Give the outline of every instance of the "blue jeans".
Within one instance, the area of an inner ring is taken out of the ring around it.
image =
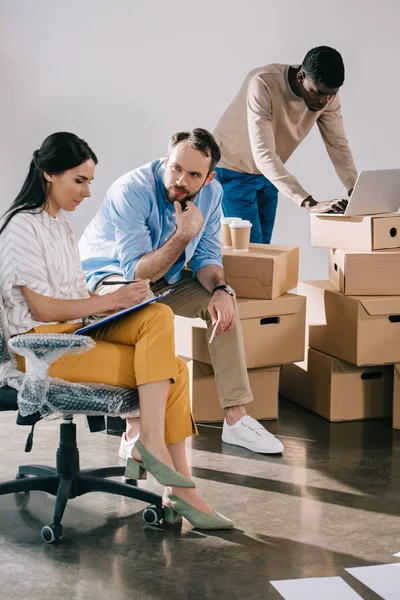
[[[216,167],[217,179],[223,187],[223,196],[222,205],[224,216],[229,217],[238,217],[251,221],[252,225],[250,242],[255,243],[270,243],[275,220],[278,197],[278,190],[271,182],[262,175],[249,174]]]

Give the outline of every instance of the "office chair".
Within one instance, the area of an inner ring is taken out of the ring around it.
[[[25,356],[26,374],[16,370],[15,357],[9,352],[0,313],[0,411],[18,411],[16,424],[32,427],[25,446],[25,452],[30,452],[33,444],[34,426],[44,417],[59,417],[63,419],[60,428],[59,448],[56,453],[56,467],[37,465],[24,465],[19,467],[15,480],[0,484],[0,495],[33,491],[43,491],[57,497],[52,523],[42,528],[41,535],[44,542],[51,543],[61,539],[63,535],[62,519],[68,500],[90,492],[106,492],[144,501],[150,504],[143,512],[143,520],[150,525],[160,525],[163,515],[162,500],[160,496],[137,487],[137,481],[127,479],[123,482],[111,481],[107,478],[124,476],[125,468],[121,466],[79,470],[79,452],[76,440],[76,426],[73,422],[73,414],[86,414],[89,431],[100,431],[105,429],[105,415],[127,414],[138,407],[138,390],[86,383],[71,383],[47,376],[50,364],[65,354],[90,350],[96,344],[90,337],[65,334],[29,334],[16,336],[10,339],[8,344],[14,353]]]

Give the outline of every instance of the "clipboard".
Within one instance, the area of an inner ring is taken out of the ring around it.
[[[73,335],[83,335],[98,327],[131,313],[132,312],[142,308],[166,296],[175,291],[175,288],[171,288],[141,303],[136,305],[116,312],[112,314],[99,319],[75,331]]]

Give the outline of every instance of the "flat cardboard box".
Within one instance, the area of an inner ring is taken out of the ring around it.
[[[336,290],[336,289],[333,285],[326,281],[322,280],[323,281],[299,282],[297,290],[299,294],[303,295],[307,298],[306,307],[306,323],[305,344],[307,348],[309,345],[309,337],[310,325],[326,325],[325,303],[324,299],[326,289]]]
[[[263,244],[250,244],[249,253],[238,253],[230,249],[223,248],[223,264],[226,281],[236,292],[237,297],[256,299],[274,299],[296,287],[298,282],[299,260],[299,249],[295,247],[282,246]]]
[[[322,416],[330,421],[347,421],[389,417],[392,415],[393,370],[391,366],[356,367],[338,359],[313,349],[308,348],[308,360],[302,363],[283,366],[280,381],[280,393],[287,398]]]
[[[299,294],[304,296],[307,298],[306,307],[306,316],[308,325],[313,325],[326,324],[325,295],[327,290],[333,291],[337,291],[333,284],[326,280],[317,280],[315,281],[302,281],[298,283],[298,287],[297,289]]]
[[[307,297],[307,323],[309,327],[309,346],[317,350],[358,366],[393,364],[400,361],[400,296],[346,296],[339,291],[328,281],[319,281],[315,282],[302,282],[298,287],[299,291]],[[317,309],[313,312],[315,305]]]
[[[246,360],[248,369],[260,368],[304,360],[306,301],[304,297],[287,293],[274,300],[254,300],[238,298],[238,307],[243,333]],[[189,319],[185,317],[175,316],[175,342],[177,354],[203,363],[210,364],[209,346],[206,336],[206,323],[200,319]]]
[[[224,421],[224,412],[220,405],[212,367],[207,364],[185,359],[189,369],[190,393],[193,416],[196,422],[205,422]],[[251,389],[255,400],[245,406],[249,415],[256,419],[278,419],[278,395],[280,366],[259,369],[253,369],[248,371]]]
[[[347,295],[366,296],[383,296],[387,295],[400,296],[400,251],[371,252],[337,249],[330,249],[329,254],[329,279],[336,289]]]
[[[313,247],[334,248],[371,251],[400,248],[400,213],[389,213],[377,215],[350,217],[343,217],[311,215],[311,243]]]

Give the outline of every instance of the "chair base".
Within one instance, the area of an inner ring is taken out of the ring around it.
[[[48,544],[62,538],[62,527],[61,522],[68,500],[90,492],[106,492],[139,500],[151,504],[151,515],[146,508],[143,515],[144,520],[150,524],[159,524],[163,516],[162,497],[137,487],[135,480],[129,480],[125,483],[107,480],[111,477],[125,476],[125,467],[110,467],[80,470],[79,465],[79,452],[76,442],[76,426],[71,420],[60,425],[60,445],[57,451],[57,464],[56,468],[40,465],[32,465],[20,466],[15,480],[0,484],[0,495],[33,491],[42,491],[56,496],[56,502],[52,524],[42,528],[42,539]]]

